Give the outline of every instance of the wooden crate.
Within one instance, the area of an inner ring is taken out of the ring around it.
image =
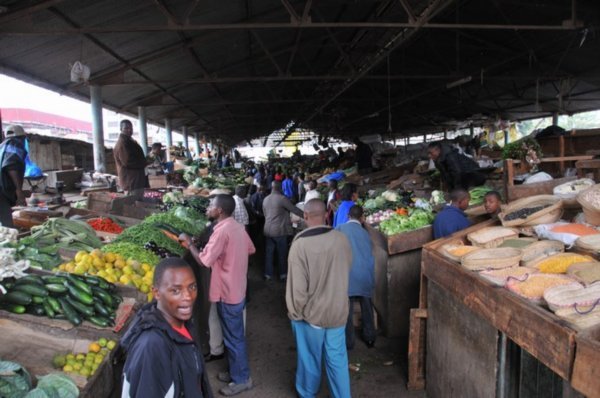
[[[87,208],[92,211],[103,214],[121,214],[124,205],[129,204],[134,204],[137,199],[133,196],[129,196],[117,195],[113,193],[103,192],[97,192],[88,194],[88,203]]]
[[[397,254],[421,248],[427,243],[433,240],[433,226],[427,226],[415,230],[387,237],[388,251],[389,255]]]
[[[168,180],[167,175],[157,175],[155,176],[148,176],[150,188],[154,189],[161,188],[166,188],[168,183]]]
[[[576,353],[571,382],[573,387],[580,392],[588,397],[600,397],[600,325],[587,331],[578,334],[576,338]]]
[[[55,330],[46,329],[37,324],[30,324],[0,317],[0,358],[19,363],[27,369],[32,376],[41,376],[61,371],[53,367],[52,362],[55,355],[73,352],[87,352],[88,345],[99,337],[84,337],[77,335],[57,334]],[[105,357],[94,375],[88,379],[78,375],[69,374],[80,390],[80,397],[101,398],[110,397],[113,389],[116,376],[113,372],[112,361],[113,353]]]

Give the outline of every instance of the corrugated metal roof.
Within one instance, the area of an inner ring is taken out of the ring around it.
[[[265,135],[294,121],[296,126],[315,129],[319,134],[343,137],[374,133],[402,135],[450,129],[468,119],[478,124],[498,118],[517,119],[600,108],[600,8],[595,0],[363,0],[337,0],[323,1],[269,0],[205,2],[174,0],[0,0],[0,71],[79,98],[89,97],[88,86],[69,82],[69,66],[78,59],[91,67],[91,83],[103,86],[103,103],[116,110],[136,114],[138,105],[146,106],[147,117],[158,124],[171,117],[175,129],[183,127],[232,142]]]

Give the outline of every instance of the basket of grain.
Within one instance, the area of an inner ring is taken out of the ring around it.
[[[444,256],[448,258],[453,261],[460,262],[462,257],[467,254],[479,249],[479,247],[468,245],[463,244],[465,243],[459,242],[455,242],[453,243],[449,243],[444,245],[440,247],[440,253]]]
[[[556,315],[569,323],[574,328],[581,331],[600,324],[600,305],[597,305],[595,308],[588,312],[582,313],[580,310],[579,312],[574,308],[566,308],[558,309],[555,313]]]
[[[577,201],[581,204],[582,208],[587,223],[598,226],[600,224],[600,184],[597,184],[582,192],[577,195]]]
[[[555,240],[541,240],[533,243],[522,249],[523,251],[523,256],[521,260],[521,266],[530,267],[534,264],[539,262],[539,261],[552,255],[564,252],[565,246],[562,242]]]
[[[600,282],[600,262],[592,261],[594,262],[590,262],[578,263],[573,265],[569,267],[567,271],[567,275],[571,276],[586,286],[596,282]]]
[[[579,283],[575,283],[557,286],[547,289],[544,293],[543,297],[551,311],[555,311],[566,308],[574,308],[577,312],[584,313],[592,311],[596,306],[600,304],[600,282],[592,284],[586,287]]]
[[[516,267],[484,271],[480,272],[479,275],[483,278],[498,286],[504,286],[509,279],[517,279],[522,280],[526,279],[530,275],[539,271],[533,268],[516,266]]]
[[[583,178],[572,181],[556,186],[553,190],[553,194],[563,200],[565,206],[573,207],[574,206],[580,206],[577,200],[577,195],[581,192],[591,187],[595,184],[594,180],[587,178]]]
[[[506,227],[527,226],[531,226],[556,222],[562,216],[563,210],[563,203],[561,199],[553,195],[538,195],[517,200],[505,206],[499,216],[502,225]]]
[[[535,237],[521,237],[519,238],[513,238],[504,240],[502,244],[497,247],[511,247],[520,249],[524,249],[531,245],[539,240]]]
[[[543,304],[543,295],[546,290],[554,286],[570,284],[577,282],[573,279],[563,275],[534,273],[529,275],[526,279],[522,280],[509,278],[505,286],[510,291],[536,304]]]
[[[523,253],[520,249],[510,248],[482,248],[465,255],[461,259],[461,265],[466,268],[473,271],[478,271],[507,268],[518,266]]]
[[[467,239],[475,246],[486,248],[493,248],[499,246],[506,240],[516,238],[518,237],[518,232],[516,229],[501,227],[488,227],[468,234]]]
[[[566,273],[570,266],[579,263],[594,261],[591,257],[574,253],[558,253],[528,264],[529,266],[538,269],[541,273],[558,274],[562,274]]]
[[[579,237],[575,242],[575,246],[581,249],[589,251],[600,251],[600,234],[596,234],[594,235],[588,235]]]

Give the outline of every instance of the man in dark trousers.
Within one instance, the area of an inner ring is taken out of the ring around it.
[[[154,301],[146,305],[138,312],[134,321],[120,343],[120,348],[127,353],[123,374],[122,397],[140,398],[167,397],[212,397],[212,391],[207,377],[201,352],[193,336],[193,327],[191,323],[193,305],[197,294],[197,283],[190,265],[182,259],[173,257],[162,260],[155,268],[153,284]]]
[[[440,171],[441,179],[447,186],[447,191],[460,188],[467,190],[472,187],[484,185],[486,179],[485,175],[478,171],[480,166],[472,159],[464,155],[459,153],[457,149],[447,144],[438,142],[431,142],[428,147],[428,155],[430,159],[434,161],[436,168]]]
[[[0,145],[0,225],[11,228],[14,226],[12,216],[12,205],[26,206],[26,201],[22,188],[25,169],[25,160],[27,153],[25,149],[25,140],[26,134],[22,126],[16,125],[7,127],[6,138]]]
[[[146,176],[145,169],[147,162],[143,151],[140,145],[132,138],[133,132],[133,128],[132,123],[128,120],[122,120],[120,124],[121,133],[113,150],[113,154],[115,159],[119,180],[119,184],[126,193],[141,198],[143,198],[144,188],[149,187],[148,180]]]

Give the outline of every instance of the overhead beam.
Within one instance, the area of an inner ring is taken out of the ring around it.
[[[164,16],[166,17],[169,25],[180,25],[181,23],[168,9],[166,5],[163,1],[164,0],[152,0],[153,2]]]
[[[184,23],[187,24],[189,23],[189,19],[193,11],[194,11],[198,4],[200,0],[195,0],[191,1],[184,15],[183,20]]]
[[[42,0],[30,5],[19,8],[14,8],[6,7],[9,9],[5,12],[0,14],[0,22],[5,23],[9,21],[27,16],[38,11],[44,10],[59,4],[66,0]],[[14,2],[14,4],[18,4],[21,2]]]
[[[276,69],[278,74],[283,76],[284,72],[283,71],[278,64],[256,31],[252,31],[252,33],[254,37],[260,46]]]
[[[288,0],[281,0],[282,3],[285,8],[290,15],[291,21],[293,23],[301,20],[301,18],[298,14],[294,8],[289,2]]]
[[[398,0],[405,12],[407,13],[409,23],[410,22],[414,22],[416,19],[416,18],[411,6],[410,5],[407,0]]]
[[[0,33],[10,35],[21,35],[25,36],[34,35],[72,35],[76,34],[125,33],[144,33],[178,31],[188,32],[201,31],[254,30],[301,29],[391,29],[442,29],[483,30],[499,30],[556,31],[568,31],[581,28],[581,26],[569,24],[561,25],[507,24],[461,23],[429,23],[419,24],[419,22],[307,22],[302,21],[295,23],[278,22],[270,23],[193,24],[173,25],[121,26],[95,26],[75,28],[31,28],[25,29],[20,26],[4,26],[0,28]]]

